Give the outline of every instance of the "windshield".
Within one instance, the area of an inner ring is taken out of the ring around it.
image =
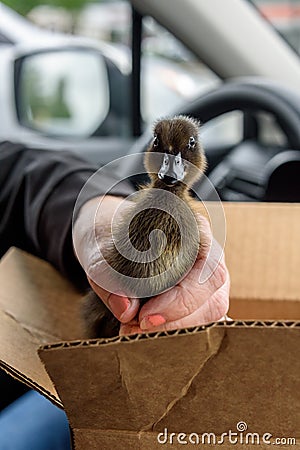
[[[300,0],[248,0],[253,3],[263,16],[280,34],[293,49],[300,55]]]

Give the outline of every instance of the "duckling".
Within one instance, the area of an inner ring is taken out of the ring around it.
[[[199,251],[200,245],[199,228],[197,218],[197,202],[192,197],[189,190],[205,171],[206,165],[206,158],[199,139],[199,124],[197,120],[186,116],[177,116],[160,120],[154,124],[153,138],[145,154],[144,164],[151,181],[143,186],[134,200],[131,207],[124,211],[122,219],[114,231],[112,244],[106,250],[104,256],[109,265],[115,272],[115,280],[127,296],[140,298],[142,304],[150,298],[173,287],[185,276],[192,267]],[[83,314],[88,337],[110,337],[118,334],[119,322],[92,291],[84,300]]]

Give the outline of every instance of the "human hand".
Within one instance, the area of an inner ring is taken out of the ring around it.
[[[132,320],[138,312],[140,304],[138,299],[129,298],[125,296],[110,292],[101,287],[94,281],[98,279],[98,273],[102,276],[105,271],[105,262],[102,254],[99,249],[107,246],[111,240],[111,225],[115,213],[121,205],[131,204],[131,202],[127,202],[122,198],[107,195],[103,197],[96,197],[86,202],[81,208],[73,225],[73,242],[75,253],[85,272],[88,280],[92,288],[117,319],[122,323],[126,323]]]
[[[124,296],[109,292],[94,282],[92,277],[88,276],[89,282],[96,293],[108,307],[121,323],[120,334],[131,334],[140,332],[165,330],[195,326],[219,320],[226,314],[229,306],[229,276],[221,249],[213,238],[208,221],[202,216],[199,217],[201,238],[201,248],[193,268],[181,282],[169,290],[152,298],[139,311],[140,303],[138,299]],[[99,198],[91,200],[83,206],[76,223],[74,234],[75,247],[80,260],[88,274],[101,270],[101,265],[104,261],[99,261],[99,257],[94,247],[95,240],[94,235],[95,230],[100,240],[109,238],[105,224],[109,225],[115,211],[123,200],[115,197],[105,197],[101,210],[101,227],[95,220]],[[204,269],[208,275],[205,282],[199,282],[200,275]]]

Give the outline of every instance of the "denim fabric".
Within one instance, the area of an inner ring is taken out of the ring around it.
[[[29,391],[17,400],[0,412],[0,450],[70,450],[70,439],[68,422],[65,413],[35,391]]]

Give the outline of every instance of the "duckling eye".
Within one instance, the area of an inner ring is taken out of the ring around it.
[[[196,144],[196,141],[194,137],[193,136],[189,138],[189,142],[187,147],[189,148],[187,149],[191,149],[195,148]]]
[[[156,134],[154,137],[153,143],[153,147],[158,147],[159,143],[159,140]]]

